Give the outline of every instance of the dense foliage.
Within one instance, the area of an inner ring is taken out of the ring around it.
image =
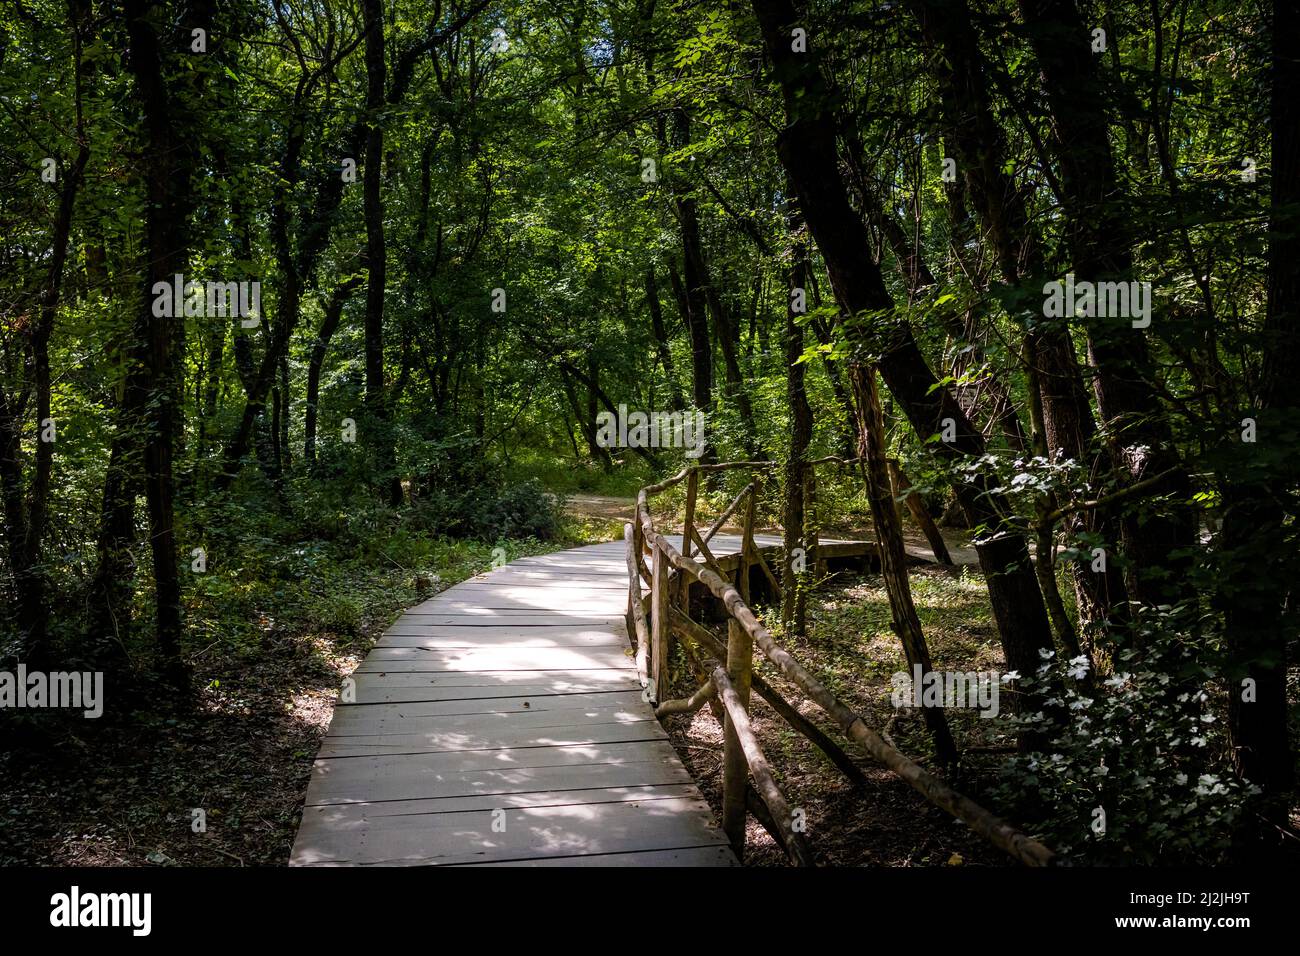
[[[1288,822],[1293,789],[1296,526],[1300,432],[1287,365],[1300,343],[1300,153],[1290,4],[1188,0],[1157,4],[1079,0],[425,0],[0,0],[0,489],[4,501],[0,664],[105,669],[127,700],[182,706],[195,694],[195,656],[216,641],[237,645],[269,607],[347,634],[365,613],[363,596],[328,587],[333,564],[456,547],[563,537],[557,492],[624,493],[683,464],[687,448],[606,447],[598,417],[627,410],[705,413],[704,461],[767,458],[781,463],[789,541],[856,506],[890,539],[886,459],[895,459],[935,514],[952,513],[975,536],[1006,671],[1016,671],[1021,753],[1007,768],[1035,798],[1008,810],[1071,853],[1109,860],[1215,859]],[[815,505],[799,498],[802,462],[862,454],[869,467],[830,482]],[[213,315],[212,284],[257,282],[261,308]],[[922,639],[905,575],[889,582],[896,631]],[[1086,666],[1087,688],[1065,673],[1034,685],[1043,652]],[[1100,851],[1090,812],[1106,804],[1114,838]],[[1178,738],[1208,715],[1215,731],[1189,752]],[[179,275],[206,287],[174,298],[155,289]],[[319,602],[290,593],[299,575],[320,589]]]

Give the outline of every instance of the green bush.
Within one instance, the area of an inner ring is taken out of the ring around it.
[[[1022,713],[1008,720],[1017,731],[1036,730],[1048,741],[1039,751],[1019,756],[1006,763],[995,797],[1018,822],[1034,825],[1047,843],[1065,858],[1090,864],[1213,864],[1230,858],[1234,834],[1258,788],[1235,779],[1227,762],[1223,726],[1206,690],[1216,675],[1203,664],[1176,611],[1166,608],[1143,611],[1134,626],[1142,643],[1116,653],[1113,674],[1091,680],[1087,657],[1061,660],[1050,654],[1036,675],[1016,677],[1017,689],[1042,695],[1046,712]]]
[[[562,513],[561,499],[546,493],[539,482],[535,480],[500,486],[485,480],[460,489],[444,486],[428,489],[416,502],[412,516],[413,527],[451,536],[493,541],[508,538],[532,538],[543,541],[555,540],[559,535]]]

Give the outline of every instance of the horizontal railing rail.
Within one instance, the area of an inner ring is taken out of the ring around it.
[[[722,827],[739,858],[744,854],[746,813],[752,813],[796,865],[813,865],[813,855],[804,833],[778,785],[749,719],[751,692],[757,692],[790,727],[818,747],[857,788],[868,781],[854,760],[827,734],[753,670],[755,649],[828,716],[840,732],[870,757],[908,783],[932,803],[964,822],[995,846],[1028,866],[1051,865],[1053,851],[966,797],[893,746],[782,647],[750,607],[751,570],[757,569],[778,596],[783,588],[754,539],[757,505],[766,474],[776,463],[743,461],[688,466],[673,476],[638,491],[634,520],[624,526],[629,595],[628,622],[636,640],[636,668],[646,699],[656,704],[656,717],[694,713],[708,705],[724,728]],[[700,476],[742,469],[755,475],[701,535],[697,525]],[[650,508],[650,498],[686,482],[686,500],[680,550],[657,529]],[[723,607],[727,621],[726,641],[690,616],[690,587],[697,583]],[[670,646],[674,637],[680,642],[700,684],[687,698],[670,699]],[[743,509],[740,548],[734,563],[735,582],[708,546],[722,527]],[[855,465],[861,460],[829,457],[807,463],[808,475],[820,464]]]

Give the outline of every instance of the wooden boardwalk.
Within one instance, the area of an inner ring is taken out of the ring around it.
[[[340,703],[314,766],[290,865],[507,865],[736,866],[736,859],[640,690],[626,628],[627,565],[622,541],[523,559],[462,583],[403,613],[355,672],[355,703]],[[740,537],[718,535],[710,545],[718,556],[740,549]]]

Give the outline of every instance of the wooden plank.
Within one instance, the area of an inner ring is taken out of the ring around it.
[[[449,593],[449,597],[435,599],[420,608],[423,613],[468,615],[481,619],[488,617],[497,619],[511,615],[538,619],[534,623],[550,623],[556,618],[577,618],[589,621],[595,619],[610,619],[612,610],[617,610],[617,603],[609,600],[594,600],[585,595],[555,595],[554,601],[547,601],[546,606],[525,603],[521,600],[497,596],[486,596],[481,600]]]
[[[604,723],[587,723],[546,728],[516,726],[516,722],[486,728],[480,733],[450,732],[442,728],[412,733],[388,733],[346,736],[331,733],[318,754],[319,759],[346,757],[455,752],[470,750],[504,750],[546,746],[571,747],[668,739],[666,733],[656,720]]]
[[[306,797],[307,806],[422,798],[502,794],[521,792],[691,783],[689,775],[678,760],[654,759],[649,760],[484,770],[456,771],[440,777],[432,775],[422,777],[409,773],[400,777],[388,778],[360,771],[329,777],[313,775]],[[329,763],[358,763],[379,758],[343,758]],[[402,757],[401,762],[420,758]]]
[[[365,713],[369,720],[400,717],[407,718],[419,718],[498,713],[528,713],[549,710],[577,710],[590,707],[621,707],[636,708],[642,705],[640,689],[636,691],[604,691],[597,693],[532,696],[507,696],[446,701],[426,701],[383,703],[341,704],[336,705],[336,717],[349,712]]]
[[[490,810],[500,808],[524,808],[554,806],[575,806],[611,802],[645,802],[654,800],[698,797],[698,790],[693,783],[679,784],[641,785],[600,787],[582,790],[545,790],[476,795],[337,804],[305,808],[304,816],[342,821],[391,816],[422,815]]]
[[[496,624],[502,623],[521,624],[600,624],[611,627],[618,619],[611,612],[611,604],[581,605],[574,602],[554,607],[530,607],[516,603],[500,607],[480,602],[455,598],[437,604],[421,605],[421,613],[435,617],[461,618],[461,620],[447,620],[446,624],[465,624],[477,622]]]
[[[428,714],[376,713],[386,707],[403,712],[407,706],[393,704],[336,709],[327,740],[353,736],[379,736],[386,734],[439,734],[464,743],[463,749],[487,749],[491,744],[475,742],[503,739],[503,735],[530,732],[543,742],[560,727],[579,733],[591,724],[612,723],[658,723],[639,708],[614,704],[590,704],[576,708],[558,708],[551,710],[498,711],[482,714],[444,714],[431,722]]]
[[[526,680],[499,679],[483,676],[469,680],[455,680],[461,675],[452,675],[442,683],[434,684],[425,682],[413,684],[393,682],[392,678],[369,680],[376,675],[357,675],[354,706],[386,703],[443,702],[473,699],[510,698],[533,698],[560,695],[567,696],[610,690],[640,689],[635,670],[625,671],[560,673],[520,672],[510,674],[512,678],[524,674]],[[602,675],[584,677],[577,674]]]
[[[670,744],[663,739],[605,744],[449,751],[407,755],[377,755],[361,757],[318,758],[313,765],[313,780],[329,784],[357,780],[380,780],[392,783],[403,782],[439,781],[447,777],[497,769],[526,769],[648,762],[674,762],[676,755]],[[442,795],[437,791],[420,796]]]
[[[727,847],[717,846],[708,846],[637,852],[543,858],[521,861],[505,861],[477,864],[488,867],[522,866],[527,867],[737,867],[739,863]]]
[[[387,631],[373,651],[418,654],[424,650],[505,647],[530,648],[578,648],[615,647],[628,645],[627,638],[614,630],[559,626],[538,626],[526,628],[497,627],[493,628],[440,625],[403,626],[398,632]]]
[[[696,797],[659,800],[483,810],[451,813],[346,818],[337,822],[326,815],[309,817],[296,853],[300,865],[441,865],[520,860],[588,854],[649,851],[688,843],[705,844],[715,838],[706,803]]]
[[[621,617],[606,613],[575,614],[556,611],[523,611],[507,609],[468,611],[462,608],[440,611],[406,612],[399,621],[405,626],[419,627],[440,626],[512,628],[549,627],[567,627],[615,629],[621,622]]]
[[[508,669],[490,670],[442,671],[433,672],[423,671],[382,670],[371,672],[358,672],[352,675],[358,690],[387,687],[485,687],[510,689],[522,685],[556,687],[562,688],[571,683],[624,685],[628,678],[628,666],[579,669],[519,670]]]
[[[434,673],[465,671],[578,670],[634,667],[630,647],[528,647],[515,644],[503,647],[429,648],[376,648],[383,653],[371,653],[355,673]]]
[[[534,572],[523,574],[507,574],[497,573],[467,580],[444,592],[487,589],[492,588],[541,588],[570,590],[587,589],[616,591],[623,594],[626,590],[626,584],[609,580],[607,574],[551,572],[543,573]]]

